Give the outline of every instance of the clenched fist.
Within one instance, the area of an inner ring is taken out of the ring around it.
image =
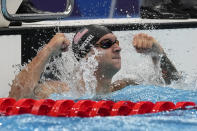
[[[163,54],[164,52],[163,48],[161,46],[153,37],[143,33],[141,33],[136,35],[135,35],[133,39],[133,43],[132,43],[138,53],[151,53],[151,52],[159,54]]]
[[[55,54],[60,52],[64,52],[68,50],[68,46],[70,45],[70,41],[67,39],[63,33],[57,33],[50,41],[47,46],[51,49],[54,54],[55,52]]]

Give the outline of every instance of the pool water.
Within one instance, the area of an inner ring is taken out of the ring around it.
[[[54,130],[85,130],[89,131],[96,130],[137,130],[156,131],[160,130],[165,131],[171,130],[169,131],[183,130],[196,131],[197,127],[197,110],[194,109],[190,110],[179,110],[167,112],[162,112],[153,114],[149,114],[128,116],[103,117],[81,118],[77,117],[69,118],[63,117],[59,117],[37,116],[28,114],[15,116],[11,116],[7,117],[3,116],[0,117],[0,130],[29,131],[33,130],[37,131]],[[125,88],[103,97],[105,99],[117,101],[122,100],[129,100],[134,102],[141,101],[150,101],[154,102],[161,101],[171,101],[175,103],[181,101],[192,101],[197,103],[197,91],[176,89],[166,87],[150,86],[129,86]],[[53,99],[66,99],[66,97],[58,95],[58,96],[54,95],[50,97]]]

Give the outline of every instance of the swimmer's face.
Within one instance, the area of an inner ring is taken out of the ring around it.
[[[110,71],[111,71],[115,73],[119,71],[121,67],[121,58],[120,53],[121,49],[119,45],[119,43],[116,36],[114,34],[110,33],[105,35],[101,38],[99,40],[96,44],[96,47],[95,47],[98,52],[98,56],[97,54],[96,57],[95,57],[98,62],[99,66],[97,67],[102,68],[105,70]]]

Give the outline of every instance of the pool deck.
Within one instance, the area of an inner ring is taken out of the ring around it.
[[[28,31],[33,32],[41,30],[48,31],[55,30],[59,29],[64,31],[65,33],[69,33],[74,32],[82,26],[92,24],[96,24],[103,25],[107,27],[111,30],[113,31],[134,30],[148,30],[165,29],[169,29],[190,28],[197,28],[197,19],[151,19],[131,18],[118,18],[114,19],[90,19],[70,20],[49,21],[44,21],[28,23],[22,23],[22,26],[14,26],[4,27],[0,28],[0,35],[2,35],[23,34]]]
[[[30,23],[24,23],[23,22],[22,27],[42,27],[57,26],[79,26],[93,24],[110,25],[130,25],[147,24],[154,24],[152,25],[161,24],[188,24],[197,23],[197,19],[150,19],[132,18],[118,18],[114,19],[114,18],[112,19],[88,19],[74,20],[70,20],[52,21],[46,21]]]

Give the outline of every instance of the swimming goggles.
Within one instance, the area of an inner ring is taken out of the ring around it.
[[[104,49],[108,49],[109,48],[113,45],[115,44],[119,45],[119,41],[117,40],[113,41],[110,39],[106,39],[100,42],[100,43],[95,45],[96,47],[100,47]]]

